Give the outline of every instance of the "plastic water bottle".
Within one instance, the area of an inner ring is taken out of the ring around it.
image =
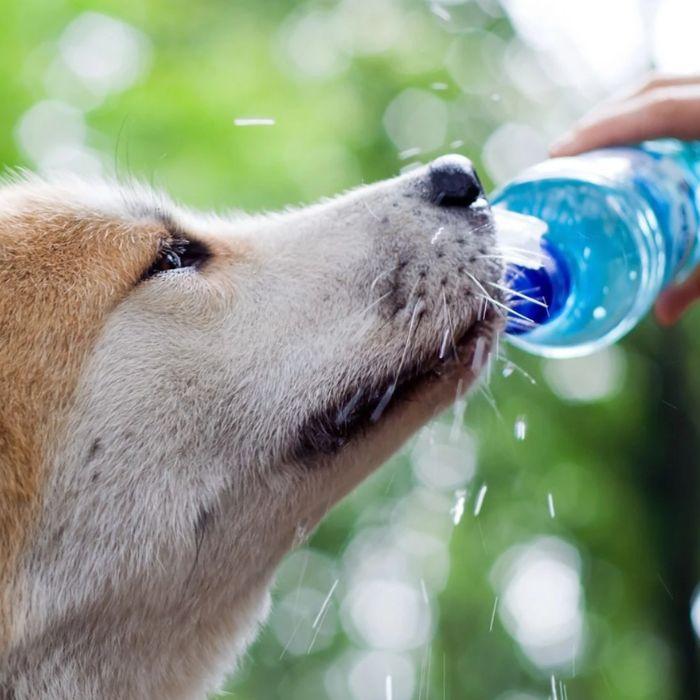
[[[507,261],[507,283],[512,292],[507,330],[512,343],[532,353],[552,357],[569,357],[587,354],[617,340],[635,326],[648,311],[664,285],[686,274],[700,261],[700,142],[684,143],[674,140],[659,140],[632,147],[602,149],[574,157],[549,160],[532,167],[497,192],[492,199],[498,229],[514,217],[522,224],[523,240],[531,240],[526,231],[540,226],[544,231],[535,249],[516,245],[503,248]],[[528,215],[534,219],[509,216],[508,211]]]

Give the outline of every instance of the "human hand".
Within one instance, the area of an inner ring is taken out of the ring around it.
[[[624,96],[612,99],[593,109],[551,146],[550,153],[552,157],[570,156],[596,148],[633,143],[656,138],[673,137],[684,140],[700,139],[700,75],[679,77],[653,76],[640,88]],[[655,305],[655,313],[660,323],[667,325],[675,323],[692,303],[700,297],[700,266],[682,283],[670,286],[661,293]]]
[[[673,137],[684,140],[700,139],[700,75],[671,77],[656,76],[649,79],[638,89],[621,97],[611,99],[594,108],[551,145],[549,154],[553,157],[570,156],[596,148],[633,143],[656,138]]]

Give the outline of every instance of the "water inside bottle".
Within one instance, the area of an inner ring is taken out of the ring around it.
[[[513,341],[522,347],[537,346],[539,353],[560,356],[587,352],[592,344],[602,344],[610,333],[621,334],[635,323],[651,302],[643,295],[654,252],[649,249],[648,241],[653,239],[653,222],[649,220],[650,213],[617,188],[582,182],[572,184],[570,180],[551,178],[522,186],[514,185],[508,190],[507,206],[512,211],[523,213],[545,222],[547,229],[543,239],[555,261],[548,274],[554,289],[568,285],[567,293],[558,307],[539,317],[532,327]],[[522,265],[524,256],[518,251],[512,256],[510,247],[504,246],[503,251],[507,262],[516,267]],[[510,303],[515,313],[528,302],[515,294]],[[523,240],[531,240],[532,231],[528,224],[523,231]],[[534,297],[542,297],[541,290],[534,289],[529,292]]]

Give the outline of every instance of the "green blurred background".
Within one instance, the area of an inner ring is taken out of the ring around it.
[[[271,618],[227,687],[238,699],[341,700],[688,698],[700,698],[695,623],[700,627],[700,606],[692,606],[698,578],[698,422],[695,417],[700,395],[697,313],[691,313],[680,329],[661,332],[650,320],[618,346],[583,360],[554,362],[524,356],[503,345],[483,389],[431,426],[336,509],[280,569]],[[2,0],[0,20],[0,161],[9,167],[76,170],[88,177],[135,175],[195,207],[258,211],[307,202],[382,178],[451,150],[471,156],[490,187],[546,155],[546,143],[584,109],[651,70],[700,71],[698,0],[317,0],[301,3],[279,0]],[[235,119],[273,119],[273,124],[236,125]]]

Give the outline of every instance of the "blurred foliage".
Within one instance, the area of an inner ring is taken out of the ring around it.
[[[401,653],[412,665],[416,698],[544,698],[551,695],[550,674],[566,683],[566,698],[665,699],[683,696],[694,682],[695,649],[689,619],[689,604],[696,573],[698,484],[692,469],[698,437],[693,408],[700,397],[696,314],[679,331],[665,335],[649,322],[625,341],[617,359],[620,384],[603,391],[597,401],[575,401],[553,385],[545,362],[501,348],[523,371],[495,361],[487,391],[473,395],[464,419],[478,445],[477,474],[467,487],[465,515],[453,530],[449,515],[452,493],[436,528],[449,543],[449,577],[429,590],[434,629],[428,645]],[[448,3],[435,9],[418,0],[392,3],[402,28],[389,47],[376,51],[346,51],[341,68],[324,77],[304,74],[285,52],[285,32],[308,11],[331,12],[337,5],[329,0],[303,4],[281,0],[201,0],[187,3],[158,0],[3,0],[0,29],[0,160],[8,166],[37,166],[18,145],[16,127],[28,109],[45,98],[72,101],[46,73],[57,56],[57,40],[71,22],[85,11],[104,13],[139,29],[151,42],[150,66],[133,86],[83,110],[88,129],[85,143],[104,157],[107,171],[140,176],[193,206],[261,210],[315,200],[353,186],[394,175],[406,162],[383,126],[388,105],[408,87],[435,94],[447,107],[446,132],[438,149],[417,155],[423,161],[449,149],[472,157],[482,171],[483,144],[503,122],[514,121],[539,130],[544,142],[581,105],[582,97],[541,77],[544,88],[536,97],[515,86],[502,61],[512,47],[522,50],[497,2]],[[314,610],[302,612],[313,619],[336,577],[339,582],[329,603],[334,622],[308,653],[285,650],[271,620],[231,681],[229,690],[239,699],[346,697],[331,676],[348,668],[363,642],[337,622],[345,589],[340,558],[359,531],[387,531],[399,507],[410,505],[418,490],[410,445],[333,511],[306,545],[330,572],[321,576]],[[534,663],[493,613],[496,591],[491,573],[495,563],[508,548],[541,536],[555,536],[576,547],[581,558],[585,642],[572,663],[550,669]],[[234,117],[274,117],[275,127],[234,127]],[[298,586],[301,579],[287,580],[283,569],[276,599]],[[526,439],[517,441],[512,428],[519,415],[527,419]],[[577,377],[575,365],[568,370],[570,381],[585,385],[600,368]],[[478,518],[473,513],[479,485],[489,486]],[[370,36],[378,25],[339,28]],[[389,697],[385,685],[364,697]],[[557,511],[552,518],[546,501],[550,492]]]

